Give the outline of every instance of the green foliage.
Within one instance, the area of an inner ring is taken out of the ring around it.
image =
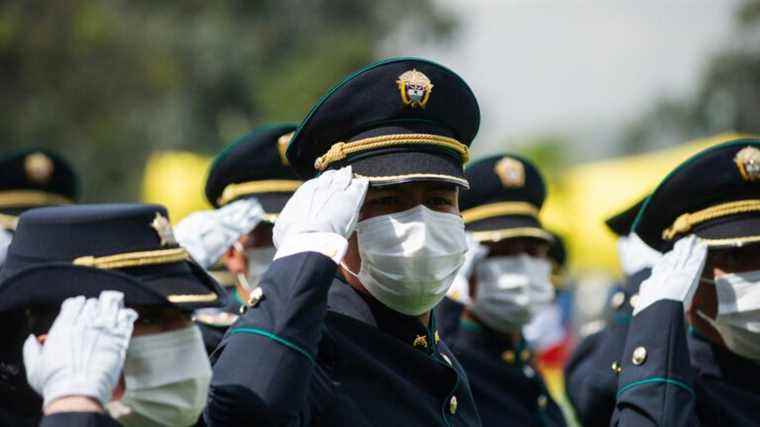
[[[351,71],[377,59],[383,40],[397,32],[408,31],[420,39],[442,37],[454,28],[452,18],[434,7],[432,0],[400,0],[228,1],[213,2],[193,0],[178,2],[162,0],[48,2],[39,0],[11,0],[0,3],[0,91],[0,139],[3,150],[37,145],[59,150],[76,164],[82,175],[87,200],[136,200],[144,162],[149,152],[159,149],[188,149],[211,153],[257,124],[269,121],[298,121],[325,90]]]

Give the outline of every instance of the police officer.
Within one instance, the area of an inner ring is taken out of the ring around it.
[[[462,262],[467,248],[457,200],[458,192],[469,185],[462,168],[479,124],[479,109],[473,93],[459,75],[440,65],[423,59],[395,58],[376,63],[354,73],[327,93],[299,126],[286,153],[289,160],[301,177],[310,178],[284,207],[273,231],[278,254],[262,280],[263,298],[231,327],[218,350],[205,418],[209,426],[235,426],[253,422],[263,425],[480,425],[465,373],[439,335],[432,309],[441,301]]]
[[[194,424],[203,409],[211,372],[200,332],[190,321],[192,309],[223,303],[224,291],[175,242],[165,208],[153,205],[79,205],[34,209],[22,214],[4,266],[0,274],[0,313],[23,308],[27,325],[15,325],[31,334],[23,345],[24,361],[29,384],[44,398],[42,426],[85,426],[138,425],[185,426]]]
[[[230,292],[227,307],[199,309],[193,316],[200,326],[209,355],[217,347],[228,326],[234,322],[242,309],[258,300],[261,296],[258,283],[275,255],[272,240],[273,223],[287,201],[302,183],[289,166],[284,152],[296,126],[292,124],[272,124],[256,128],[223,150],[214,160],[210,168],[205,189],[206,199],[216,209],[192,214],[177,225],[175,232],[180,244],[219,281],[227,286]]]
[[[545,184],[539,171],[532,163],[516,155],[508,154],[488,157],[470,165],[466,170],[466,176],[473,188],[460,196],[460,207],[471,242],[470,254],[457,279],[457,285],[450,290],[450,298],[438,308],[446,327],[442,334],[467,373],[483,426],[511,425],[526,426],[566,425],[561,410],[551,398],[533,364],[533,356],[524,339],[522,329],[542,310],[553,302],[554,290],[551,281],[551,263],[547,255],[554,236],[541,226],[538,216],[546,195]]]
[[[78,199],[78,177],[70,165],[59,155],[44,149],[34,148],[12,152],[0,159],[0,267],[4,263],[8,247],[13,237],[18,221],[18,215],[30,208],[73,203]],[[9,327],[23,321],[22,313],[14,311],[3,314],[0,319],[0,324],[4,324],[2,338],[5,345],[0,346],[0,425],[11,425],[16,426],[35,425],[41,403],[36,393],[28,387],[22,363],[21,346],[26,337],[19,328]]]
[[[756,425],[760,393],[755,379],[760,373],[760,297],[760,227],[760,138],[739,138],[702,151],[680,165],[665,178],[644,205],[633,229],[647,245],[666,254],[654,266],[650,277],[642,283],[626,340],[619,375],[616,407],[612,423],[623,426],[669,425],[706,425],[737,426]]]
[[[632,312],[638,299],[638,287],[651,274],[651,268],[660,258],[661,254],[648,246],[632,230],[632,226],[646,198],[645,197],[606,221],[606,225],[618,238],[618,255],[624,275],[622,284],[613,287],[608,299],[606,321],[604,328],[583,338],[573,353],[565,369],[565,382],[568,397],[581,423],[586,427],[608,426],[615,406],[615,395],[618,387],[617,378],[620,369],[623,350]]]

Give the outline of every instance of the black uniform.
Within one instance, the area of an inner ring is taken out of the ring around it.
[[[210,427],[244,425],[254,420],[259,425],[288,425],[368,426],[372,425],[477,426],[480,422],[465,373],[447,346],[439,340],[434,317],[427,328],[415,317],[405,316],[358,292],[335,276],[337,266],[332,260],[320,254],[309,252],[285,257],[274,262],[263,279],[264,299],[240,318],[229,330],[217,353],[205,420]]]
[[[506,340],[483,326],[467,320],[459,320],[464,305],[447,298],[435,309],[440,319],[447,319],[446,329],[442,321],[440,331],[468,375],[474,398],[484,426],[566,426],[561,409],[550,396],[541,378],[532,365],[531,354],[523,342],[515,346],[511,340]]]

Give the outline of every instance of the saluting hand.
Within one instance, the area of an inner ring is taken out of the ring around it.
[[[109,401],[120,377],[134,322],[138,316],[136,311],[123,307],[123,293],[114,291],[103,291],[98,298],[85,299],[82,295],[63,301],[60,312],[47,335],[44,345],[40,344],[35,336],[30,335],[24,344],[23,353],[28,383],[43,397],[45,408],[57,399],[69,396],[84,396],[96,399],[102,406]]]
[[[638,303],[633,312],[634,316],[650,305],[660,300],[671,300],[683,302],[685,310],[690,304],[699,282],[705,263],[707,255],[707,246],[694,235],[690,235],[677,241],[672,250],[667,253],[654,265],[650,277],[642,283],[639,292]]]

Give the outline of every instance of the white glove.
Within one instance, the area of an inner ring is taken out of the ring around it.
[[[114,291],[103,291],[98,299],[80,296],[64,300],[59,314],[51,327],[44,345],[39,344],[35,336],[30,335],[24,344],[23,353],[27,379],[32,388],[43,396],[45,407],[57,399],[66,396],[86,396],[96,399],[103,405],[109,401],[120,377],[134,322],[138,316],[134,310],[123,307],[123,293]]]
[[[265,212],[256,198],[245,198],[226,205],[216,210],[211,210],[196,212],[183,219],[174,229],[175,237],[180,245],[186,249],[197,263],[206,269],[214,265],[225,252],[242,236],[251,232],[264,218]]]
[[[472,302],[470,296],[469,280],[474,270],[476,265],[488,255],[489,249],[475,240],[469,232],[466,237],[467,241],[468,249],[465,255],[464,263],[457,273],[453,282],[447,293],[447,297],[468,307]]]
[[[640,237],[634,233],[630,233],[629,235],[619,238],[617,243],[618,255],[623,272],[627,275],[632,275],[646,268],[652,268],[662,256],[662,254],[653,249],[640,239]]]
[[[0,228],[0,266],[3,265],[7,256],[7,251],[12,239],[13,235],[8,231]]]
[[[650,305],[660,300],[670,300],[683,302],[685,310],[689,307],[704,267],[707,255],[707,246],[693,234],[678,240],[671,251],[665,254],[653,267],[650,277],[642,283],[638,295],[638,302],[633,312],[634,316]]]
[[[278,250],[276,258],[283,257],[283,252],[294,253],[292,246],[298,246],[302,249],[309,249],[324,253],[324,248],[320,248],[319,242],[309,238],[310,234],[319,236],[323,246],[332,244],[325,241],[331,235],[345,241],[354,231],[369,184],[368,180],[363,178],[353,178],[351,167],[347,166],[337,170],[327,170],[318,177],[306,182],[298,189],[285,206],[276,221],[273,232],[273,241]],[[314,246],[315,242],[317,247],[309,248],[305,246]],[[334,255],[327,255],[335,259]]]

